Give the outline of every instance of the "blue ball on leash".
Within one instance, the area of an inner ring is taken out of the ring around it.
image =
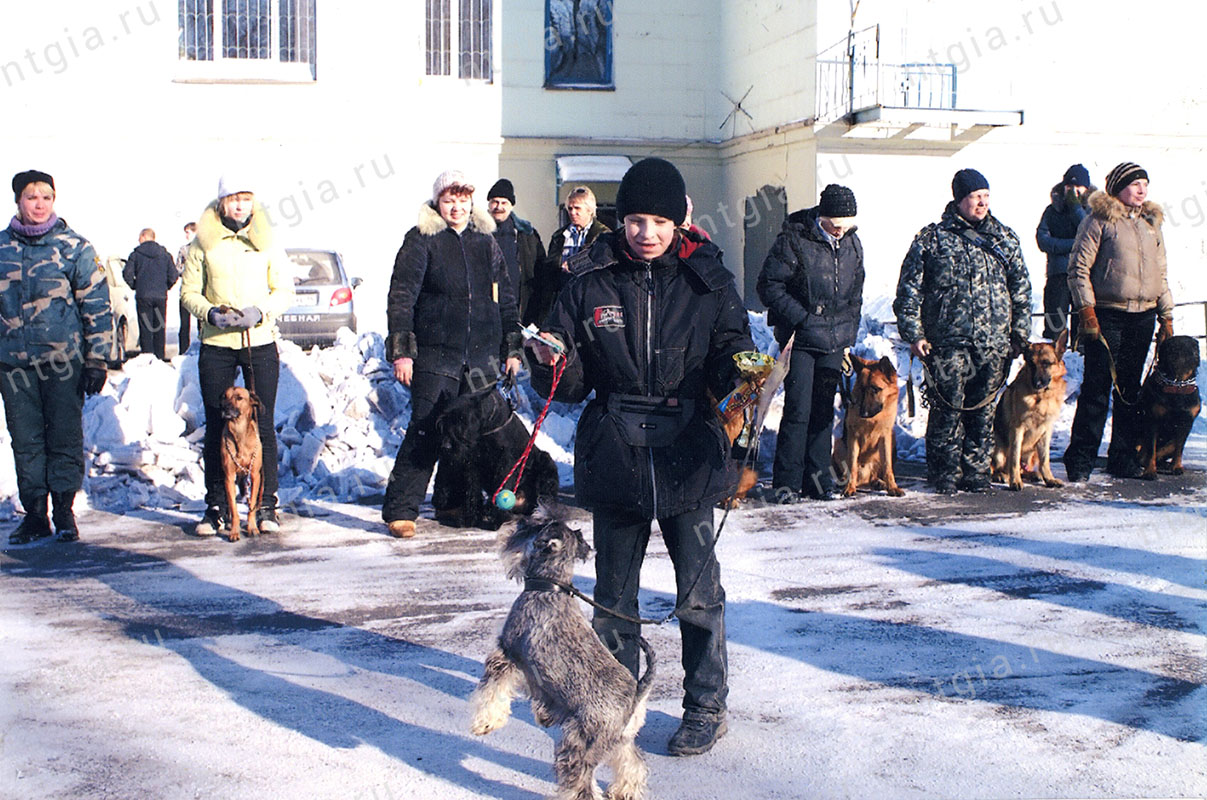
[[[516,504],[516,495],[510,490],[504,489],[498,493],[495,499],[495,503],[497,507],[503,510],[508,511],[512,510]]]

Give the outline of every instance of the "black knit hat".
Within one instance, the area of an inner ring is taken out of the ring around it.
[[[52,189],[55,189],[54,180],[52,176],[47,173],[37,170],[28,170],[15,174],[12,180],[12,186],[14,193],[14,202],[19,201],[21,194],[26,187],[33,183],[44,182],[50,185]]]
[[[1148,173],[1137,164],[1129,162],[1123,162],[1114,167],[1108,174],[1106,178],[1106,190],[1108,194],[1114,196],[1138,179],[1148,180]]]
[[[1091,183],[1089,172],[1085,166],[1079,163],[1071,166],[1065,171],[1062,181],[1064,185],[1089,187]]]
[[[953,198],[957,201],[976,191],[989,189],[989,184],[986,178],[979,171],[969,168],[964,168],[955,173],[952,182]]]
[[[622,221],[628,214],[650,214],[666,218],[679,225],[685,220],[687,211],[685,182],[677,168],[668,161],[658,158],[647,158],[630,167],[623,177],[616,198],[617,217]]]
[[[498,197],[507,199],[514,206],[516,202],[515,192],[512,184],[507,178],[501,178],[492,185],[487,194],[487,200]]]
[[[856,200],[853,191],[843,185],[831,184],[825,187],[821,193],[818,211],[819,216],[834,218],[846,218],[856,216],[857,210]]]

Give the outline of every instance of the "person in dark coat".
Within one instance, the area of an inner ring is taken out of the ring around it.
[[[1044,314],[1044,337],[1054,341],[1069,324],[1070,296],[1067,276],[1069,257],[1079,224],[1089,214],[1085,204],[1092,189],[1088,171],[1082,164],[1074,164],[1066,170],[1061,183],[1054,186],[1051,192],[1052,201],[1043,212],[1036,231],[1037,244],[1047,257],[1046,281],[1043,294]],[[1075,341],[1075,321],[1068,340]]]
[[[491,386],[505,370],[513,374],[521,368],[517,305],[502,252],[492,235],[496,225],[488,214],[472,206],[473,187],[460,171],[448,170],[436,179],[431,200],[421,205],[418,224],[407,232],[394,264],[387,304],[388,331],[387,352],[398,381],[411,388],[411,418],[387,485],[382,515],[392,536],[405,539],[414,536],[419,506],[425,495],[439,453],[434,423],[448,402],[463,394]]]
[[[795,331],[795,338],[785,385],[784,411],[777,438],[773,477],[774,498],[781,503],[795,502],[801,492],[816,499],[830,500],[837,496],[831,466],[834,398],[846,349],[853,345],[859,328],[865,274],[862,245],[855,231],[856,201],[852,190],[833,183],[822,191],[818,206],[793,213],[787,219],[763,265],[757,285],[758,296],[766,307],[781,349]]]
[[[180,274],[170,253],[155,240],[155,231],[145,227],[139,234],[139,244],[130,255],[123,270],[123,279],[134,289],[139,329],[139,346],[142,353],[151,353],[161,360],[165,360],[166,303],[168,292],[175,283]]]
[[[530,301],[533,293],[537,263],[546,256],[540,235],[529,221],[518,217],[513,210],[516,200],[512,183],[507,178],[500,178],[487,193],[488,209],[496,224],[495,236],[507,264],[512,287],[516,294],[520,317],[525,324],[538,321],[529,317]]]
[[[684,720],[667,745],[672,756],[705,753],[726,730],[727,667],[723,590],[714,549],[714,505],[734,491],[736,481],[727,438],[707,396],[722,397],[739,383],[733,354],[753,349],[747,315],[719,249],[709,241],[677,228],[686,214],[684,181],[672,163],[648,158],[631,167],[622,180],[616,200],[624,231],[604,233],[592,246],[569,259],[570,280],[548,317],[544,336],[565,347],[565,368],[554,398],[577,403],[595,393],[581,415],[575,439],[575,489],[578,502],[593,512],[597,603],[630,616],[637,616],[640,570],[655,519],[675,567],[684,674]],[[634,675],[638,673],[640,625],[597,611],[592,624],[605,644]],[[532,366],[534,387],[547,397],[552,390],[552,366],[562,357],[537,340],[529,340],[537,356]]]
[[[609,231],[608,227],[596,218],[597,205],[595,195],[589,187],[579,186],[571,190],[566,198],[565,207],[570,223],[559,229],[551,236],[547,256],[538,264],[533,297],[530,302],[528,318],[539,325],[544,320],[561,289],[569,281],[568,259],[581,250],[590,247],[600,235]]]
[[[1018,236],[989,212],[989,181],[975,169],[961,169],[952,179],[953,200],[947,204],[940,221],[924,227],[915,237],[901,267],[894,308],[901,338],[911,344],[911,354],[927,366],[927,394],[930,401],[926,434],[926,456],[929,481],[938,493],[985,492],[991,488],[989,471],[997,390],[1004,384],[1010,362],[1028,347],[1032,291]]]

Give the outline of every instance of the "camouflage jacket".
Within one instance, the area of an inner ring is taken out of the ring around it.
[[[970,347],[1007,352],[1012,339],[1029,339],[1032,289],[1017,235],[990,214],[976,229],[959,215],[954,201],[947,206],[939,223],[926,226],[916,235],[902,265],[894,307],[901,339],[912,343],[924,338],[937,347]],[[984,244],[972,242],[966,232],[978,234]]]
[[[108,286],[93,247],[60,219],[47,233],[37,237],[27,237],[10,227],[0,232],[0,317],[3,327],[0,337],[0,365],[22,367],[82,356],[90,365],[101,366],[109,359],[112,342],[112,317]]]

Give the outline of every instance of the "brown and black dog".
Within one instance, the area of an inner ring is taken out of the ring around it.
[[[222,463],[229,513],[228,538],[231,543],[240,539],[240,520],[237,506],[238,478],[247,478],[246,495],[248,507],[247,534],[251,536],[258,535],[257,513],[262,497],[262,447],[258,430],[258,418],[264,407],[256,396],[243,387],[233,386],[224,391],[221,405],[223,418],[226,422],[221,437]]]
[[[1187,336],[1171,336],[1158,347],[1156,362],[1141,389],[1140,403],[1143,420],[1139,444],[1140,462],[1143,468],[1142,478],[1151,480],[1156,478],[1158,463],[1169,468],[1173,475],[1183,474],[1182,455],[1186,439],[1201,408],[1201,401],[1196,379],[1200,362],[1199,345],[1194,338]]]
[[[1036,475],[1050,488],[1064,485],[1052,473],[1050,463],[1050,448],[1053,431],[1066,398],[1066,370],[1063,360],[1069,332],[1064,330],[1054,343],[1046,341],[1030,343],[1023,354],[1023,367],[999,398],[994,420],[994,445],[991,466],[993,477],[1008,484],[1010,490],[1022,490],[1023,474]]]
[[[897,485],[893,469],[895,454],[895,426],[899,393],[896,368],[887,355],[877,362],[853,356],[851,362],[856,371],[856,377],[845,417],[843,437],[835,441],[832,462],[836,475],[846,480],[843,496],[853,496],[859,487],[883,488],[890,496],[902,496],[906,493]]]

